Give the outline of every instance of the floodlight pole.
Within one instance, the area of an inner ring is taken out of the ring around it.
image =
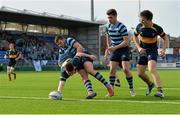
[[[91,0],[91,21],[94,21],[94,0]]]

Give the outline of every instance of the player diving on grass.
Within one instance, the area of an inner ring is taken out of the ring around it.
[[[110,9],[106,12],[109,22],[109,23],[106,28],[107,39],[108,45],[107,49],[110,54],[109,59],[110,57],[110,70],[109,77],[110,83],[114,88],[116,77],[116,72],[117,66],[122,66],[122,69],[126,76],[126,79],[129,85],[130,93],[131,96],[135,96],[136,94],[134,90],[133,83],[133,79],[129,66],[130,54],[128,45],[129,43],[129,39],[127,30],[125,25],[117,20],[117,13],[115,9]]]
[[[108,92],[107,96],[111,96],[110,97],[114,95],[113,87],[108,83],[102,75],[103,74],[101,74],[95,70],[94,71],[93,63],[93,59],[97,58],[95,56],[90,54],[89,52],[85,51],[84,51],[80,53],[77,53],[75,57],[71,59],[66,60],[63,64],[63,66],[67,74],[71,76],[77,72],[78,71],[82,69],[86,71],[88,75],[89,74],[92,75],[94,77],[103,84],[106,88]],[[62,85],[60,89],[62,90],[60,91],[61,93],[64,86]]]
[[[4,57],[5,59],[9,59],[9,61],[7,67],[7,74],[9,78],[9,81],[13,80],[12,79],[11,75],[13,75],[15,81],[16,77],[15,69],[16,63],[16,62],[21,56],[19,52],[15,49],[15,44],[14,43],[10,43],[9,46],[9,50],[7,50],[5,56]]]
[[[58,87],[58,92],[61,93],[62,93],[63,88],[65,84],[67,78],[71,77],[70,76],[65,70],[63,66],[62,68],[62,65],[65,61],[66,60],[69,58],[73,58],[76,54],[77,53],[82,52],[84,49],[80,43],[78,42],[73,38],[69,37],[66,39],[62,36],[56,36],[55,38],[55,42],[59,47],[59,58],[58,63],[61,68],[61,72],[60,79]],[[84,83],[85,88],[86,86],[87,93],[88,93],[86,98],[88,99],[92,99],[93,98],[97,95],[93,90],[91,82],[88,78],[88,76],[87,72],[83,69],[79,69],[78,72],[80,75]]]
[[[160,55],[161,57],[165,57],[165,53],[167,45],[168,39],[167,35],[166,35],[161,27],[153,22],[152,21],[153,16],[152,12],[148,10],[145,10],[140,13],[140,24],[137,25],[133,39],[139,52],[138,58],[137,71],[138,75],[148,86],[148,88],[146,92],[146,96],[150,94],[152,89],[156,86],[157,88],[157,93],[154,94],[155,97],[159,97],[163,98],[164,96],[161,85],[160,80],[159,74],[157,72],[157,59],[158,55],[157,38],[158,34],[162,39],[163,37],[164,42],[162,45],[162,50],[160,51]],[[147,67],[150,73],[154,80],[154,83],[150,80],[145,72]]]

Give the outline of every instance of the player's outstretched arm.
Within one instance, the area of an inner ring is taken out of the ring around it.
[[[169,39],[167,35],[166,35],[163,37],[164,41],[162,45],[162,50],[160,51],[160,55],[161,57],[165,57],[166,53],[165,55],[166,51],[166,49],[168,45]]]
[[[84,48],[83,47],[80,43],[76,42],[75,42],[73,46],[75,49],[76,47],[77,52],[82,52]]]
[[[59,83],[57,91],[61,93],[62,93],[63,90],[65,85],[65,81],[60,80]]]
[[[22,58],[22,53],[20,52],[19,51],[18,55],[15,60],[17,61],[18,60],[21,58]]]

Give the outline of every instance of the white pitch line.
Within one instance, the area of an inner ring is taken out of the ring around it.
[[[180,88],[162,88],[165,90],[180,90]],[[140,89],[147,89],[147,87],[139,87],[141,88],[137,88]]]
[[[82,99],[68,98],[64,98],[63,101],[69,101],[67,100],[73,101],[77,101],[92,102],[116,102],[120,103],[118,102],[131,103],[135,103],[150,104],[167,104],[180,105],[180,102],[168,101],[162,100],[156,101],[158,100],[154,101],[144,101],[128,100],[110,100],[110,98],[106,99],[102,100],[104,99],[91,99],[93,100]],[[0,99],[27,99],[42,100],[49,100],[48,98],[42,97],[24,97],[8,96],[0,96]]]

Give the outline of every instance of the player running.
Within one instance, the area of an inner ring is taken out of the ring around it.
[[[94,77],[99,81],[107,88],[108,94],[107,96],[111,96],[110,97],[114,95],[113,87],[106,81],[102,75],[103,74],[101,74],[95,70],[94,71],[93,64],[93,59],[97,58],[93,55],[92,55],[86,51],[83,51],[83,53],[77,53],[75,57],[71,59],[66,60],[63,64],[63,68],[64,67],[67,74],[71,76],[77,72],[75,71],[78,71],[82,69],[86,71],[88,75],[89,74],[92,75]],[[62,84],[61,89],[63,89],[64,86]],[[62,90],[60,91],[62,92]]]
[[[114,87],[116,76],[116,72],[117,66],[122,65],[122,69],[126,76],[126,80],[127,80],[129,85],[130,93],[131,96],[135,96],[136,94],[133,87],[133,79],[129,66],[129,56],[130,54],[128,46],[129,42],[129,39],[127,30],[125,25],[117,20],[117,13],[115,9],[109,9],[107,12],[107,16],[109,21],[109,25],[108,23],[106,30],[107,36],[108,41],[107,39],[108,44],[109,44],[107,48],[110,53],[110,72],[109,76],[110,80],[110,84]]]
[[[163,98],[164,96],[161,86],[159,74],[157,72],[157,59],[158,55],[157,38],[158,35],[162,38],[164,39],[164,44],[162,45],[162,49],[160,52],[160,56],[163,57],[165,56],[166,47],[167,47],[168,38],[166,34],[164,32],[162,28],[158,25],[152,22],[153,16],[152,12],[148,10],[145,10],[140,13],[140,24],[138,24],[135,31],[135,35],[133,39],[139,52],[137,68],[137,71],[138,75],[148,86],[146,93],[146,95],[149,95],[156,84],[157,89],[157,93],[154,94],[155,97],[159,97]],[[147,66],[150,73],[154,80],[154,83],[151,81],[150,80],[145,72]]]
[[[7,59],[8,57],[9,61],[9,62],[7,66],[7,74],[9,78],[9,81],[13,80],[12,79],[11,75],[13,75],[15,81],[16,77],[16,74],[14,70],[15,70],[16,62],[20,57],[21,56],[19,52],[15,49],[15,44],[14,43],[10,43],[9,46],[9,50],[7,50],[5,55],[4,58]]]

